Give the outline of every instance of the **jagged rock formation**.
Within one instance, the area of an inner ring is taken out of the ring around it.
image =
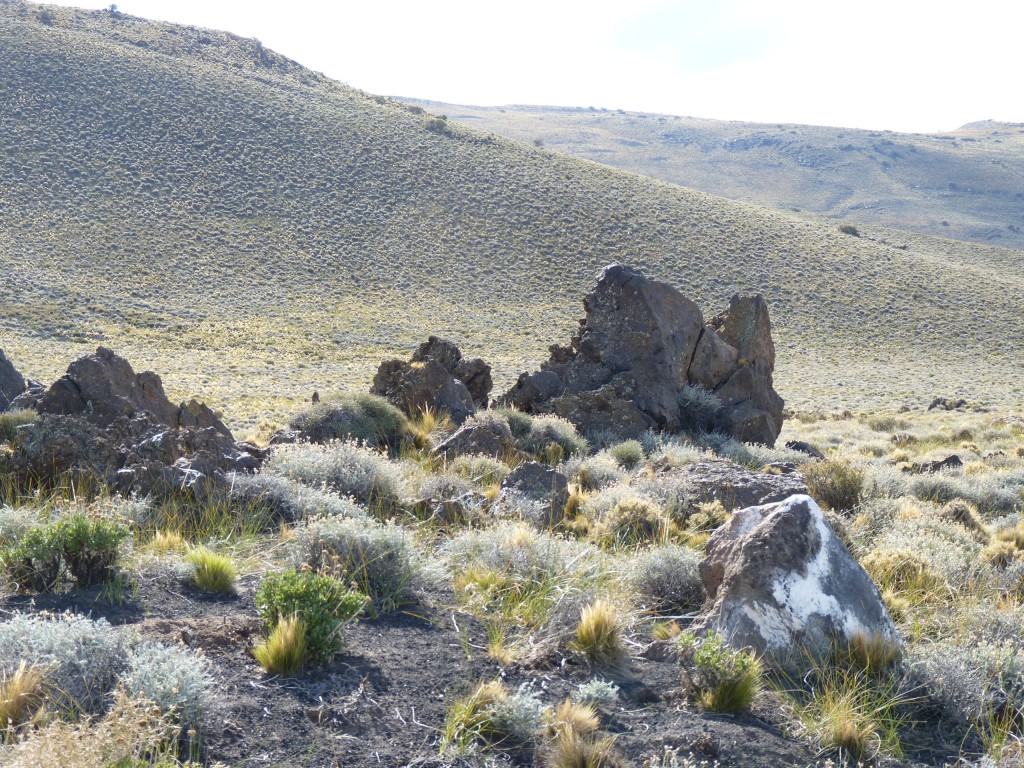
[[[0,352],[0,411],[7,410],[15,399],[26,390],[26,380],[17,370],[1,349]]]
[[[603,270],[594,289],[583,299],[586,315],[568,347],[552,345],[550,358],[538,373],[524,373],[501,401],[531,413],[554,413],[573,422],[583,434],[609,430],[623,437],[635,437],[650,428],[676,432],[691,420],[678,399],[684,387],[699,386],[715,394],[721,406],[717,419],[719,429],[741,440],[773,445],[782,427],[784,403],[772,387],[775,353],[767,307],[761,296],[733,296],[729,309],[706,324],[699,308],[670,285],[649,279],[628,267],[614,263]]]
[[[374,378],[371,393],[381,396],[406,413],[412,413],[425,408],[448,413],[456,423],[461,424],[479,408],[486,408],[492,386],[491,369],[482,359],[464,360],[458,346],[447,340],[432,336],[420,346],[409,361],[394,359],[382,362]]]
[[[823,657],[837,643],[851,643],[857,636],[876,637],[898,646],[900,638],[875,584],[836,535],[818,506],[808,495],[795,495],[785,501],[739,510],[709,538],[699,570],[709,601],[693,626],[696,631],[716,631],[735,647],[751,648],[774,662],[785,664],[808,654]]]
[[[224,486],[226,472],[258,470],[266,452],[251,444],[235,441],[230,432],[209,407],[194,400],[174,406],[165,395],[160,377],[152,372],[135,373],[128,361],[102,346],[96,352],[71,363],[66,374],[35,398],[35,407],[41,418],[19,428],[15,451],[7,460],[7,470],[42,481],[66,473],[88,474],[105,482],[117,492],[161,493],[176,488],[190,488],[201,494]]]

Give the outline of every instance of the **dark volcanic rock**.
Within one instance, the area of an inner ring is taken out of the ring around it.
[[[752,471],[728,461],[711,460],[695,462],[676,467],[665,467],[657,469],[653,478],[641,484],[650,486],[651,492],[658,497],[673,495],[677,501],[690,505],[716,500],[720,501],[727,511],[779,501],[797,494],[805,494],[807,489],[802,476],[795,472],[784,474]]]
[[[476,417],[469,420],[453,434],[434,448],[434,453],[452,459],[460,455],[475,454],[496,457],[516,450],[515,441],[507,421],[496,415],[487,414],[482,417]]]
[[[593,291],[584,300],[586,315],[568,347],[552,345],[550,357],[537,374],[522,374],[514,387],[500,401],[531,413],[555,413],[572,421],[584,435],[606,430],[630,438],[652,428],[675,432],[696,421],[681,411],[679,396],[685,386],[699,386],[714,392],[723,406],[718,420],[727,433],[742,440],[774,445],[783,424],[783,401],[772,388],[775,353],[766,303],[760,296],[733,296],[729,310],[705,325],[700,308],[669,285],[652,280],[627,267],[613,263],[602,272]]]
[[[2,350],[0,350],[0,411],[7,410],[15,399],[26,390],[26,379],[18,372]]]
[[[490,367],[481,359],[465,360],[456,346],[447,340],[432,336],[416,350],[409,362],[396,359],[382,362],[374,378],[371,393],[381,396],[406,413],[412,413],[427,408],[448,413],[456,423],[460,424],[478,409],[486,407],[492,385]]]
[[[964,463],[958,455],[952,454],[943,459],[911,465],[902,469],[905,472],[917,474],[933,473],[948,469],[957,469],[963,467]]]
[[[734,646],[752,648],[773,662],[784,663],[805,653],[824,658],[836,641],[851,642],[856,636],[879,637],[898,645],[901,640],[876,586],[840,540],[810,496],[796,495],[782,502],[739,510],[706,542],[706,555],[698,570],[710,600],[693,626],[696,631],[717,631]]]
[[[498,501],[499,506],[504,496],[511,494],[517,494],[534,501],[541,502],[544,506],[543,519],[534,522],[546,528],[556,525],[560,522],[569,498],[568,481],[565,475],[546,465],[536,462],[525,462],[515,469],[502,481]]]

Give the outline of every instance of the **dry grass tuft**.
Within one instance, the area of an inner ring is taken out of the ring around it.
[[[621,620],[616,610],[610,602],[599,599],[584,608],[573,639],[570,643],[571,649],[587,657],[592,663],[611,666],[620,666],[625,663],[625,650],[622,643],[622,633]]]
[[[255,647],[252,652],[256,660],[267,671],[275,674],[292,675],[301,670],[306,656],[306,625],[295,613],[289,616],[281,617],[267,638]]]

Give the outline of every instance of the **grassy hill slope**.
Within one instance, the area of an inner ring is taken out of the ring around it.
[[[1024,125],[984,121],[972,123],[950,133],[912,134],[789,124],[764,124],[606,110],[532,106],[468,107],[415,100],[411,101],[466,125],[526,142],[540,142],[549,148],[724,197],[780,208],[798,208],[849,221],[904,229],[925,234],[1024,249]]]
[[[499,388],[543,358],[548,344],[565,340],[581,311],[579,302],[600,267],[615,259],[634,264],[684,290],[709,314],[719,311],[737,289],[762,291],[771,306],[780,363],[776,386],[793,406],[835,407],[921,401],[954,394],[998,404],[1018,403],[1024,392],[1024,253],[864,226],[859,237],[841,234],[833,221],[732,202],[430,118],[398,102],[362,93],[312,73],[248,40],[221,33],[93,12],[0,2],[0,345],[27,375],[49,380],[98,342],[114,347],[137,366],[160,372],[173,396],[198,395],[224,407],[234,427],[279,415],[312,391],[364,384],[383,355],[406,351],[430,333],[446,334],[495,365]]]

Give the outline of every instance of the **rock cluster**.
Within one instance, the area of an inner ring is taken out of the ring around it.
[[[0,352],[0,411],[7,410],[15,399],[26,390],[26,380],[17,370],[1,349]]]
[[[875,584],[832,530],[820,508],[808,495],[795,495],[781,502],[752,507],[738,511],[709,538],[699,570],[709,600],[694,626],[695,631],[717,631],[733,645],[753,649],[775,663],[786,664],[801,654],[826,655],[836,643],[852,643],[858,636],[881,639],[898,647],[900,638]]]
[[[725,460],[702,460],[678,466],[656,466],[653,477],[641,483],[641,487],[650,485],[655,496],[678,491],[677,500],[688,506],[718,500],[727,511],[784,500],[794,495],[808,493],[803,477],[799,473],[779,474],[751,470]]]
[[[582,433],[612,432],[623,438],[636,437],[650,428],[676,432],[693,420],[679,394],[687,387],[700,387],[717,397],[716,427],[742,441],[774,445],[783,424],[783,402],[773,388],[775,353],[767,307],[761,296],[733,296],[729,310],[706,322],[698,306],[668,284],[649,279],[629,267],[614,263],[603,270],[594,289],[584,299],[585,316],[568,346],[552,345],[550,358],[537,373],[524,373],[501,401],[530,413],[554,413],[573,422]]]
[[[493,383],[490,366],[480,359],[464,359],[458,347],[448,340],[432,336],[420,346],[409,361],[394,359],[382,362],[374,378],[371,393],[382,396],[405,413],[413,413],[428,408],[436,412],[446,412],[457,424],[461,424],[479,408],[486,408]]]
[[[135,373],[128,361],[102,346],[95,353],[72,362],[65,375],[29,400],[41,417],[19,428],[15,452],[7,459],[10,470],[40,479],[67,473],[87,474],[105,481],[113,490],[145,494],[162,492],[175,488],[189,488],[200,494],[225,485],[227,472],[251,472],[258,469],[266,453],[254,445],[235,441],[230,432],[210,408],[194,400],[175,406],[165,395],[159,375],[151,372]]]

